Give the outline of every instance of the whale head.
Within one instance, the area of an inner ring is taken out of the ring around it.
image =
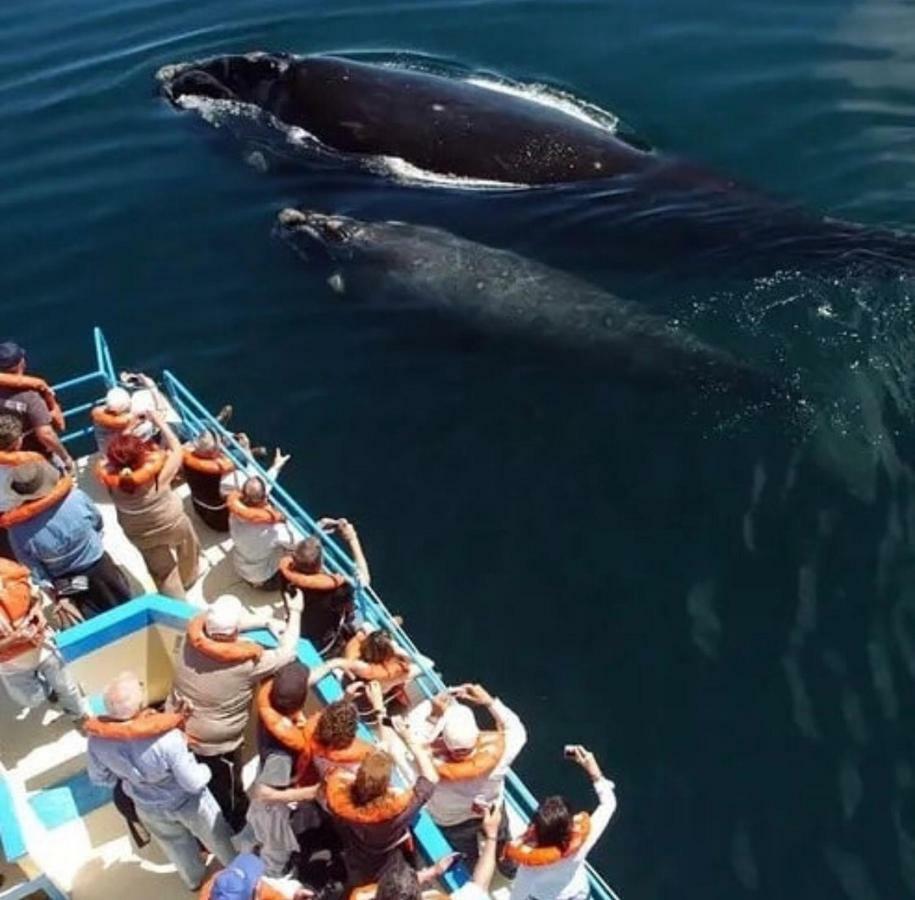
[[[267,107],[272,88],[288,69],[292,59],[289,55],[255,52],[250,54],[217,57],[196,62],[173,64],[162,67],[155,75],[161,91],[170,102],[179,106],[187,105],[189,100],[200,99],[230,100]]]

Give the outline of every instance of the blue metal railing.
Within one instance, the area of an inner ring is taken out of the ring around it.
[[[320,530],[314,518],[279,483],[271,483],[271,500],[286,516],[291,525],[304,534],[314,535],[321,541],[325,551],[325,564],[329,570],[351,577],[356,585],[356,601],[361,614],[369,622],[390,632],[400,646],[409,651],[421,673],[415,681],[424,696],[430,698],[444,690],[446,685],[393,616],[373,588],[360,583],[352,560],[333,537]],[[166,369],[162,376],[162,385],[174,409],[190,432],[195,434],[207,428],[220,435],[227,453],[240,465],[269,481],[266,469],[250,457],[232,434],[222,425],[175,375]],[[96,370],[54,386],[57,392],[100,381],[106,391],[118,381],[108,344],[101,330],[96,327],[93,333],[96,358]],[[527,822],[537,807],[537,801],[514,771],[509,771],[506,781],[506,796],[513,809]],[[616,894],[599,873],[588,864],[592,894],[595,900],[619,900]],[[66,416],[82,415],[98,400],[64,410]],[[73,440],[92,431],[91,426],[65,435],[64,441]]]

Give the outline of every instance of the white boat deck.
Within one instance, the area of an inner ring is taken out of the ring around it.
[[[141,851],[135,850],[123,820],[110,802],[48,831],[29,804],[20,801],[36,791],[84,771],[86,742],[60,713],[45,707],[21,713],[8,702],[0,702],[0,767],[19,796],[18,805],[30,858],[24,867],[31,877],[43,871],[74,900],[99,900],[128,897],[132,900],[160,900],[164,897],[189,896],[182,883],[153,841]],[[196,526],[205,560],[200,577],[188,593],[187,602],[200,608],[223,593],[235,593],[252,612],[271,609],[279,622],[285,617],[278,592],[261,592],[250,587],[236,576],[230,557],[231,542],[228,536],[214,532],[194,515],[186,485],[176,488]],[[79,486],[94,499],[104,519],[104,543],[109,553],[130,577],[135,595],[156,591],[139,553],[128,541],[118,525],[114,508],[106,491],[91,473],[96,456],[78,460]],[[127,641],[116,651],[122,654],[120,668],[140,667],[131,655],[137,651]],[[7,877],[5,888],[23,876],[20,868],[11,866],[0,870]],[[257,759],[251,758],[245,770],[246,784],[254,778]],[[504,886],[493,892],[498,899],[508,895]],[[517,832],[522,825],[512,817],[512,832]]]

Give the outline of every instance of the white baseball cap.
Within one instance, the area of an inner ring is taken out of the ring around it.
[[[443,715],[444,723],[441,734],[442,741],[449,751],[468,751],[475,748],[479,735],[479,729],[473,712],[469,707],[454,701],[448,706]]]
[[[211,636],[231,636],[238,632],[243,612],[243,605],[236,595],[225,594],[218,597],[209,607],[206,613],[205,628],[207,633]]]
[[[113,387],[107,392],[105,404],[107,409],[114,413],[123,413],[129,411],[131,406],[131,397],[127,390],[121,387]]]

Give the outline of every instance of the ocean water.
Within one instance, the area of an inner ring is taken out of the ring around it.
[[[590,745],[618,786],[620,810],[592,858],[624,898],[901,898],[915,893],[915,552],[912,299],[904,241],[863,232],[820,244],[810,223],[774,230],[759,218],[616,182],[523,192],[462,191],[268,157],[257,145],[169,108],[156,94],[153,73],[164,64],[254,48],[414,59],[593,103],[638,140],[835,219],[906,229],[915,221],[915,8],[901,0],[766,2],[367,0],[333,3],[280,0],[33,0],[0,5],[0,259],[4,330],[28,345],[35,368],[57,378],[89,364],[89,327],[101,324],[123,365],[174,369],[213,407],[233,401],[239,427],[294,454],[283,480],[315,513],[350,516],[360,528],[379,591],[451,681],[480,680],[522,714],[531,735],[517,768],[537,794],[564,792],[580,805],[591,801],[583,777],[561,759],[564,742]],[[466,334],[409,309],[376,308],[339,295],[271,233],[277,211],[287,205],[432,224],[561,267],[682,324],[790,384],[796,402],[757,409],[733,395],[633,384],[599,365],[518,342]],[[888,246],[892,265],[868,265]]]

